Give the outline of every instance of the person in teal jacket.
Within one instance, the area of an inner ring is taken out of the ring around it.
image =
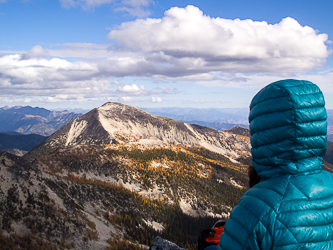
[[[289,80],[282,80],[268,85],[256,94],[251,103],[249,119],[250,125],[253,165],[262,181],[247,191],[233,210],[230,217],[225,226],[225,230],[220,239],[220,246],[209,246],[204,250],[229,250],[246,249],[253,250],[282,249],[286,250],[297,249],[326,250],[333,249],[333,175],[322,169],[323,159],[327,146],[327,116],[323,94],[317,86],[309,81]]]

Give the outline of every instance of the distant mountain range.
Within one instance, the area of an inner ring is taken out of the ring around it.
[[[249,113],[249,108],[205,108],[201,109],[197,108],[141,108],[150,113],[160,116],[166,117],[177,120],[193,124],[195,124],[212,128],[219,130],[225,130],[230,129],[236,126],[241,126],[249,129],[248,117]],[[333,109],[327,109],[328,121],[328,133],[327,137],[329,141],[333,141]]]
[[[144,110],[152,114],[177,120],[189,123],[198,124],[198,125],[210,127],[215,129],[222,130],[229,129],[235,126],[242,126],[248,129],[248,116],[249,108],[205,108],[201,109],[197,108],[141,108]]]
[[[49,136],[50,135],[69,122],[82,115],[77,113],[62,111],[51,111],[43,108],[26,106],[24,107],[20,106],[12,107],[7,106],[0,108],[0,132],[5,132],[14,131],[23,134],[37,134],[45,136]]]

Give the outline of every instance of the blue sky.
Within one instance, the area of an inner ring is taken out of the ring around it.
[[[253,96],[263,87],[273,81],[289,78],[311,80],[322,89],[326,99],[327,108],[333,108],[333,61],[332,56],[333,18],[331,13],[333,9],[333,1],[294,0],[290,1],[281,0],[277,1],[263,0],[206,1],[104,0],[0,0],[0,106],[30,105],[52,109],[63,108],[75,108],[92,109],[110,101],[121,102],[139,107],[160,107],[233,108],[248,107]]]

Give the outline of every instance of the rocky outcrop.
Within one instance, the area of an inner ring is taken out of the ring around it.
[[[149,249],[150,250],[186,250],[183,248],[181,248],[175,244],[167,240],[161,238],[157,236],[156,238],[155,236],[153,243]]]
[[[247,137],[251,137],[250,130],[240,126],[236,126],[230,129],[224,131],[227,132],[235,134],[242,135]]]

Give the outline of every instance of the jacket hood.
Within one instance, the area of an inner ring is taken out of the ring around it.
[[[266,179],[285,174],[305,174],[320,171],[322,166],[323,161],[322,156],[325,156],[327,145],[327,116],[325,105],[324,97],[318,86],[309,81],[289,80],[282,80],[268,85],[257,93],[251,102],[249,119],[250,125],[253,165],[261,178]]]

